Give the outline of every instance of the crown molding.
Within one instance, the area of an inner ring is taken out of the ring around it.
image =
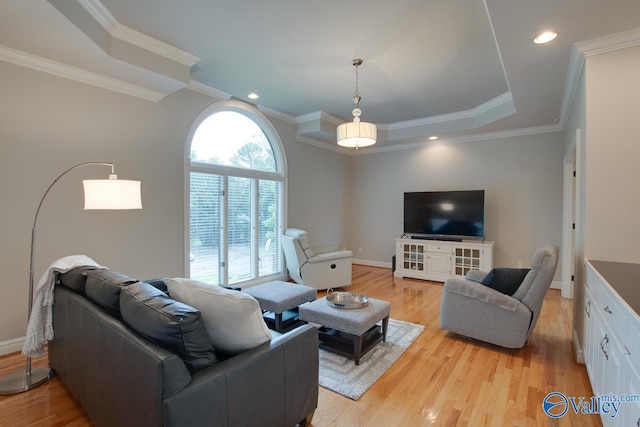
[[[582,42],[576,43],[577,50],[585,57],[595,55],[601,54],[617,50],[640,45],[640,28],[636,28],[634,29]]]
[[[559,123],[563,128],[566,127],[569,116],[571,112],[578,87],[583,71],[585,62],[585,56],[580,51],[576,45],[574,45],[571,52],[569,64],[565,80],[561,105],[559,116]]]
[[[564,128],[570,115],[579,83],[583,73],[586,60],[586,57],[611,52],[617,50],[640,45],[640,28],[636,28],[631,30],[577,43],[573,45],[563,91],[563,95],[559,119],[559,124]]]
[[[194,80],[190,80],[186,88],[190,90],[213,98],[217,100],[222,100],[237,99],[242,102],[247,102],[234,97],[230,94],[219,90]],[[250,104],[266,115],[276,118],[291,124],[296,124],[296,118],[292,116],[267,107],[262,106],[257,104],[249,103]]]
[[[61,63],[1,45],[0,46],[0,60],[21,66],[61,77],[109,90],[154,102],[162,100],[167,94],[92,72],[76,67]]]
[[[424,137],[414,141],[398,144],[375,146],[349,153],[351,155],[362,155],[422,148],[426,146],[445,143],[450,144],[475,142],[508,138],[565,131],[563,127],[559,124],[548,125],[528,128],[517,129],[502,131],[490,132],[467,135],[456,137],[439,139],[435,141],[429,141]]]
[[[473,119],[482,114],[488,113],[495,109],[500,108],[509,103],[513,103],[513,98],[511,92],[506,92],[478,106],[468,110],[424,118],[393,123],[385,125],[379,125],[380,129],[391,131],[397,130],[437,124],[459,120],[469,119]]]
[[[340,118],[330,114],[323,111],[316,111],[308,114],[297,116],[295,118],[297,124],[301,124],[313,121],[323,121],[337,126],[346,122],[346,121]]]
[[[337,142],[335,145],[312,138],[303,135],[297,134],[296,137],[296,141],[319,148],[327,150],[336,152],[342,154],[351,155],[351,151],[337,145]]]
[[[297,124],[296,117],[290,115],[271,108],[259,105],[256,105],[256,108],[260,111],[269,116],[283,121],[293,125]]]
[[[119,23],[99,0],[78,0],[78,2],[94,19],[103,29],[112,36],[131,44],[149,51],[186,66],[189,67],[200,61],[200,58],[187,52],[131,28]]]
[[[216,89],[212,87],[193,80],[190,80],[186,88],[192,91],[214,98],[220,100],[227,100],[231,98],[231,95],[225,92]]]

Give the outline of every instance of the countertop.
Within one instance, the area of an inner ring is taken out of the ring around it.
[[[615,262],[603,261],[589,260],[589,262],[595,269],[618,294],[626,303],[629,307],[633,309],[638,317],[640,317],[640,264]]]

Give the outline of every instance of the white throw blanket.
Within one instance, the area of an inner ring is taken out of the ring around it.
[[[34,298],[31,315],[28,323],[26,335],[22,350],[23,355],[31,357],[40,357],[44,356],[44,345],[49,341],[53,339],[54,335],[52,318],[54,298],[55,272],[63,273],[77,267],[84,266],[92,266],[98,268],[106,268],[98,264],[92,259],[84,255],[72,255],[55,260],[43,275],[37,285]]]

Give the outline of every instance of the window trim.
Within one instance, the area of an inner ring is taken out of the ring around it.
[[[283,144],[275,128],[268,118],[256,108],[244,102],[236,100],[227,100],[217,102],[208,106],[200,112],[191,125],[185,143],[183,160],[184,180],[184,204],[183,208],[184,226],[183,255],[185,277],[190,277],[190,261],[189,257],[190,239],[190,172],[203,172],[228,176],[235,176],[280,181],[282,186],[282,193],[280,202],[281,220],[279,225],[281,234],[287,221],[287,200],[288,188],[287,159]],[[257,124],[266,136],[271,146],[276,164],[276,171],[262,171],[194,161],[190,159],[192,141],[196,131],[203,121],[215,113],[229,111],[242,114]],[[244,286],[271,280],[285,279],[286,275],[286,265],[282,252],[281,272],[268,276],[255,278],[248,281],[242,282]]]

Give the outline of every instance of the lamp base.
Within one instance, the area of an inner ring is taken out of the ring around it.
[[[27,391],[40,385],[47,381],[51,378],[52,372],[49,367],[32,368],[30,375],[25,372],[17,372],[6,376],[0,379],[0,395],[8,395],[15,394]]]

